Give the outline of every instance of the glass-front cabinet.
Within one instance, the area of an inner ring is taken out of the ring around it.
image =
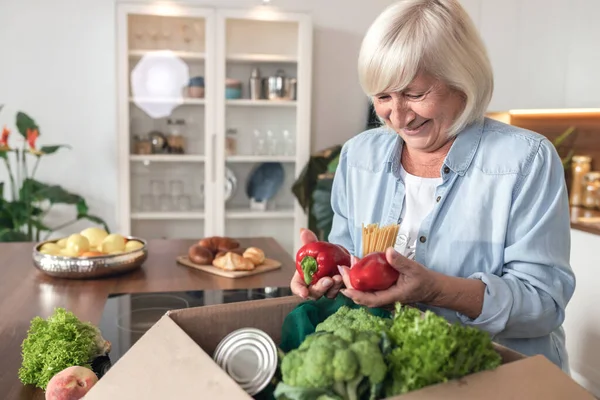
[[[118,5],[118,86],[120,193],[119,212],[120,230],[146,238],[198,238],[215,235],[235,237],[273,236],[292,254],[298,249],[298,230],[307,225],[307,218],[292,192],[292,186],[310,156],[310,113],[312,46],[312,25],[307,15],[284,13],[261,5],[245,10],[205,9],[188,5]]]

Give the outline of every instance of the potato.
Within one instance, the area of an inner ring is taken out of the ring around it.
[[[59,240],[58,240],[56,244],[61,248],[66,248],[67,238],[63,238]]]
[[[102,242],[109,234],[103,229],[95,227],[91,227],[81,231],[80,234],[88,239],[90,246],[97,248],[101,246]]]
[[[62,248],[55,243],[46,243],[41,247],[39,251],[44,254],[51,255],[60,255]]]
[[[125,246],[125,251],[131,251],[143,248],[143,244],[140,242],[135,240],[131,240],[127,242]]]
[[[105,253],[111,253],[117,251],[121,252],[125,250],[125,239],[122,235],[118,234],[110,234],[102,241],[101,250]]]
[[[90,247],[90,244],[88,239],[80,234],[72,234],[67,240],[66,249],[73,253],[78,254],[88,251]]]

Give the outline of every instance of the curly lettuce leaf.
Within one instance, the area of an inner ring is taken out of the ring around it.
[[[51,316],[45,320],[40,317],[33,317],[27,335],[22,344],[22,364],[18,373],[19,378],[23,384],[31,384],[45,390],[48,382],[55,374],[71,366],[83,366],[91,369],[91,362],[98,355],[98,344],[101,338],[99,330],[93,324],[81,322],[73,313],[58,307]]]

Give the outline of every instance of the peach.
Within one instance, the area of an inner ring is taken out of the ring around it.
[[[97,383],[98,379],[94,372],[87,368],[79,366],[71,366],[54,375],[50,380],[47,386],[45,396],[45,400],[77,400],[83,398],[88,391]]]

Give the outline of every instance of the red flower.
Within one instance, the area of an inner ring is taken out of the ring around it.
[[[2,133],[0,137],[0,148],[7,149],[9,148],[8,144],[8,140],[10,133],[10,132],[6,126],[5,126],[2,131]]]
[[[31,151],[35,151],[36,149],[35,144],[37,139],[39,135],[38,129],[34,129],[28,128],[27,130],[26,139]]]

